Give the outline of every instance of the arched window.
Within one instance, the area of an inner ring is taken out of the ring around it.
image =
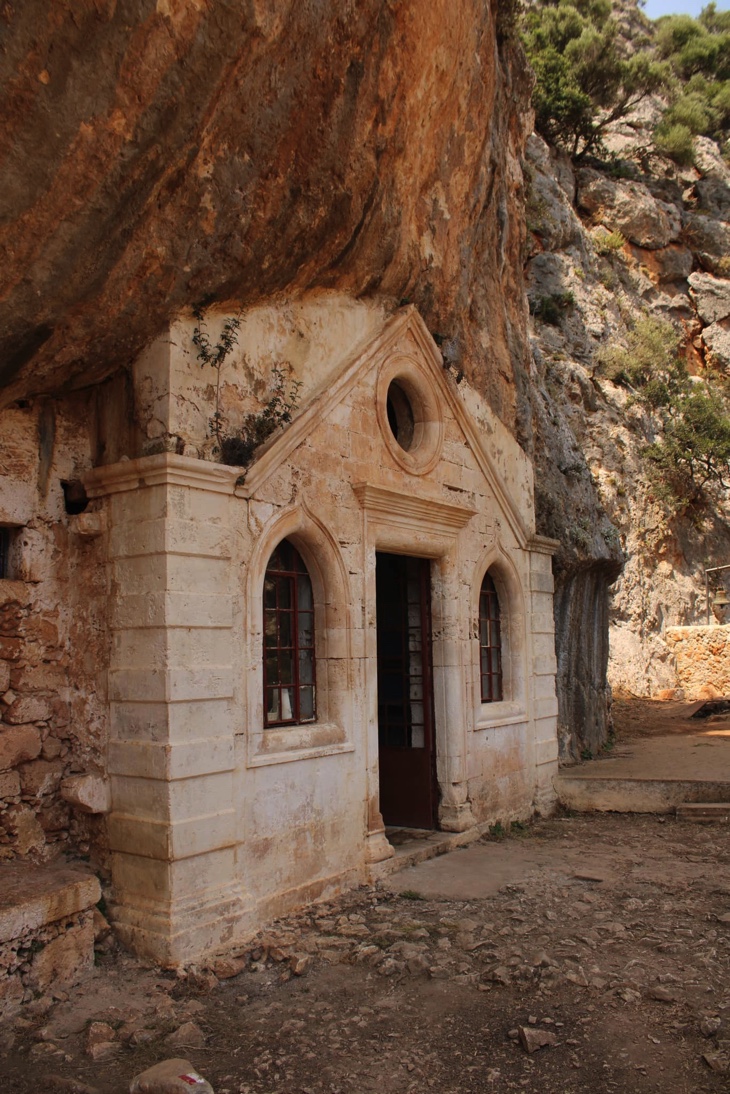
[[[313,721],[316,715],[315,691],[314,608],[312,585],[306,566],[296,548],[285,538],[276,548],[269,559],[264,582],[264,718],[266,727],[300,724]]]
[[[497,592],[492,577],[487,573],[484,577],[481,588],[479,603],[479,632],[480,654],[481,697],[483,703],[501,701],[503,697],[502,676],[502,650],[499,601]]]

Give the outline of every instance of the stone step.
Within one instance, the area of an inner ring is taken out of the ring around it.
[[[722,781],[679,779],[596,777],[592,775],[583,774],[584,768],[579,767],[574,771],[556,776],[553,781],[559,802],[566,808],[578,812],[607,811],[638,813],[674,813],[679,806],[689,803],[705,805],[710,804],[722,804],[730,800],[730,779]]]
[[[677,805],[676,810],[677,819],[689,820],[697,823],[726,822],[730,821],[730,802],[698,802],[692,803],[686,802]]]

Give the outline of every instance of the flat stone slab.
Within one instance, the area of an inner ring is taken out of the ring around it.
[[[529,877],[544,870],[563,873],[567,884],[572,882],[596,884],[612,880],[615,875],[614,864],[598,856],[592,858],[563,851],[558,855],[554,846],[540,846],[531,841],[521,842],[517,839],[508,839],[503,842],[478,843],[403,869],[380,881],[380,887],[392,892],[411,893],[426,899],[481,900],[494,895],[507,885],[523,882]]]
[[[80,868],[64,865],[47,865],[37,866],[24,863],[0,864],[0,943],[10,941],[29,931],[37,930],[48,924],[91,908],[98,902],[101,896],[100,884],[96,876]]]
[[[572,766],[561,767],[560,777],[575,779],[639,779],[723,782],[730,782],[730,730],[699,726],[697,733],[640,738],[627,741],[619,746],[614,754]]]

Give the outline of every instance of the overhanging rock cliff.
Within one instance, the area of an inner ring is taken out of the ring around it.
[[[506,12],[479,0],[325,2],[147,0],[40,3],[4,6],[5,42],[0,68],[4,105],[0,288],[0,380],[4,405],[3,460],[21,482],[14,511],[2,519],[22,527],[28,556],[18,574],[22,606],[40,640],[22,644],[30,622],[17,623],[12,655],[21,659],[7,679],[62,711],[32,724],[33,754],[14,753],[11,766],[53,763],[53,787],[33,796],[33,770],[11,780],[14,795],[6,818],[7,844],[43,857],[68,822],[51,807],[60,778],[102,768],[106,741],[103,683],[75,635],[79,630],[97,640],[106,603],[100,560],[103,522],[69,520],[63,493],[92,467],[141,454],[129,394],[131,364],[187,309],[199,304],[234,311],[331,291],[393,311],[401,304],[415,303],[454,373],[462,372],[536,463],[538,532],[564,542],[557,563],[557,642],[561,729],[569,751],[605,738],[608,714],[604,669],[607,584],[618,571],[620,554],[563,414],[553,406],[543,363],[529,347],[522,265],[525,253],[523,152],[530,125],[530,77]],[[64,562],[71,542],[94,593],[70,612],[44,600],[44,581],[69,582]],[[71,838],[84,852],[105,842],[92,813]],[[59,659],[85,683],[67,699],[63,680],[38,667]]]

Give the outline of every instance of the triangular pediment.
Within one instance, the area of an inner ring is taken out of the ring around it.
[[[531,537],[522,517],[505,486],[482,437],[482,431],[469,412],[444,370],[442,355],[416,308],[412,305],[400,310],[367,345],[343,363],[340,373],[325,389],[313,393],[292,422],[281,432],[273,436],[259,451],[259,455],[246,473],[236,490],[238,496],[252,498],[294,451],[330,414],[369,371],[380,367],[393,353],[417,354],[420,364],[437,388],[439,396],[452,414],[504,517],[510,526],[520,546],[525,546]],[[377,429],[375,408],[373,414],[373,429]]]

